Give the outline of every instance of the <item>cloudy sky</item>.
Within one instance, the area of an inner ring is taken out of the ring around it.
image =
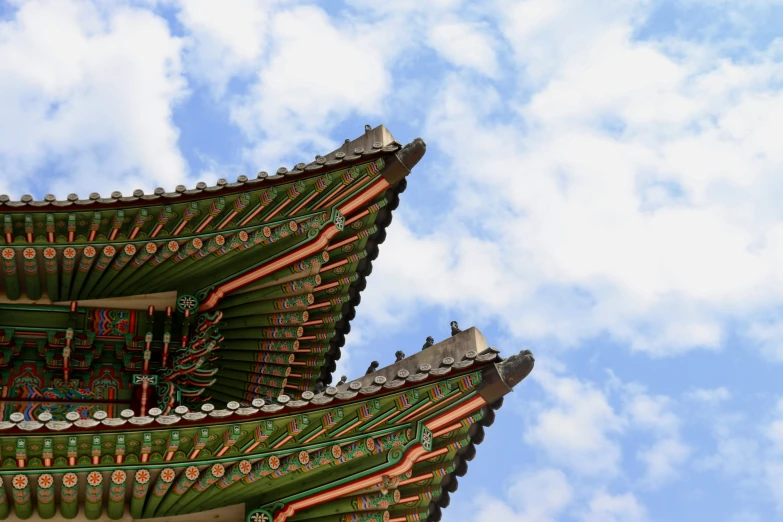
[[[363,132],[364,124],[385,124],[402,143],[421,135],[429,151],[412,175],[358,311],[338,372],[359,375],[371,359],[390,364],[395,350],[417,351],[427,335],[446,338],[450,319],[478,327],[506,354],[530,347],[537,356],[537,369],[506,402],[443,519],[518,522],[768,521],[783,518],[783,274],[783,2],[776,0],[495,0],[482,3],[456,0],[234,1],[0,0],[0,193],[35,195],[166,189],[306,162]]]

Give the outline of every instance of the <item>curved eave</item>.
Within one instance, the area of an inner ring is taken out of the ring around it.
[[[88,198],[81,198],[75,193],[62,200],[49,193],[41,200],[37,200],[31,195],[24,195],[18,200],[13,200],[7,194],[0,195],[0,214],[4,211],[59,211],[70,208],[88,210],[110,209],[202,199],[206,196],[234,195],[250,189],[255,189],[293,181],[300,177],[326,172],[373,159],[385,153],[395,153],[403,147],[382,124],[374,129],[366,128],[365,134],[354,140],[347,140],[344,145],[324,156],[317,156],[315,160],[309,164],[299,163],[291,169],[280,167],[273,176],[262,170],[254,179],[244,175],[239,176],[235,182],[220,178],[213,187],[201,181],[190,189],[181,185],[170,191],[160,188],[155,189],[152,194],[146,194],[140,189],[134,190],[131,196],[123,196],[121,192],[112,192],[110,197],[106,198],[97,193],[90,194]]]
[[[322,370],[322,382],[327,385],[332,383],[335,362],[341,358],[341,349],[345,343],[345,336],[351,331],[351,322],[361,301],[361,293],[367,285],[367,278],[372,274],[373,264],[379,253],[379,247],[385,240],[388,226],[392,223],[393,212],[399,204],[399,195],[403,193],[407,186],[407,179],[402,179],[387,191],[388,205],[381,210],[375,222],[378,230],[368,238],[367,248],[368,256],[361,261],[357,272],[359,277],[351,286],[349,302],[343,305],[342,318],[335,327],[336,335],[330,341],[331,348],[327,355],[327,359]]]

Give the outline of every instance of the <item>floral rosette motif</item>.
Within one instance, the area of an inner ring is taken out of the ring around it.
[[[211,485],[225,475],[225,467],[219,463],[215,463],[209,470],[209,472],[203,474],[194,487],[195,490],[201,492],[207,489]]]
[[[90,486],[95,487],[100,486],[103,481],[103,477],[101,473],[97,471],[93,471],[88,474],[87,478],[87,482]]]
[[[199,471],[197,467],[193,466],[189,466],[185,471],[185,475],[187,479],[191,481],[195,481],[197,479],[199,475]]]
[[[125,471],[121,470],[115,470],[111,475],[111,480],[114,484],[119,485],[124,484],[126,480],[127,476]]]
[[[161,472],[155,484],[153,491],[153,495],[157,497],[162,497],[166,492],[175,479],[176,475],[175,471],[171,468],[164,468]]]
[[[166,468],[161,471],[161,472],[160,476],[161,480],[167,483],[172,483],[175,477],[175,473],[173,469],[171,468]]]
[[[213,476],[217,478],[219,478],[223,476],[225,472],[225,468],[222,464],[218,463],[217,463],[212,466],[211,471]]]
[[[85,491],[85,498],[87,502],[96,503],[100,502],[103,491],[102,487],[103,479],[103,475],[97,471],[92,471],[87,476],[87,482],[88,486]]]
[[[331,449],[331,454],[334,459],[338,459],[341,457],[342,453],[342,448],[338,445],[333,445]]]
[[[145,469],[140,470],[136,471],[135,478],[136,482],[143,485],[149,483],[150,475],[149,471]],[[171,471],[172,475],[171,479],[167,482],[173,481],[173,471],[169,468],[167,468],[162,471]]]
[[[54,498],[54,491],[53,487],[54,483],[54,477],[50,474],[42,474],[37,479],[38,487],[37,492],[38,502],[45,504],[53,502]]]
[[[181,476],[175,485],[173,491],[177,495],[181,495],[185,493],[193,484],[198,478],[200,473],[196,466],[189,466]]]
[[[309,463],[310,459],[310,454],[306,451],[303,450],[299,452],[298,456],[298,460],[301,465],[305,465]]]
[[[37,480],[39,488],[48,489],[52,487],[54,482],[52,475],[48,474],[41,474]]]
[[[37,271],[36,251],[32,248],[25,248],[23,251],[23,256],[24,260],[23,263],[24,269],[27,274],[35,274]]]
[[[112,502],[121,502],[124,500],[125,492],[125,483],[127,476],[126,472],[122,470],[115,470],[111,475],[111,483],[109,489],[109,497]]]
[[[31,495],[29,487],[29,480],[25,475],[20,474],[13,476],[12,482],[13,490],[12,490],[14,502],[17,504],[25,504],[30,501]]]
[[[151,477],[149,471],[145,469],[142,469],[135,472],[135,480],[132,493],[134,498],[140,499],[144,498],[147,492],[149,485],[149,481]]]
[[[241,473],[245,475],[249,473],[251,471],[252,467],[251,463],[247,460],[244,460],[239,463],[239,469]]]
[[[63,477],[62,482],[63,480],[63,486],[68,488],[72,488],[76,486],[78,482],[78,478],[76,474],[72,473],[66,473]]]
[[[29,483],[27,476],[20,474],[13,476],[12,482],[13,488],[17,490],[21,490],[27,487]]]

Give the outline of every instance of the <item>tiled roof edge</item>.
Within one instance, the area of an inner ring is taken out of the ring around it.
[[[13,209],[25,208],[87,206],[95,204],[107,205],[107,204],[140,202],[145,203],[173,201],[183,196],[189,196],[205,193],[215,193],[238,188],[253,188],[266,181],[274,181],[291,179],[304,174],[309,175],[320,171],[331,170],[345,164],[351,164],[372,159],[382,153],[396,152],[402,148],[402,144],[397,142],[385,126],[380,125],[373,129],[366,125],[364,134],[353,140],[348,140],[339,148],[324,156],[318,155],[310,164],[298,163],[291,170],[280,166],[272,176],[264,171],[259,172],[256,178],[252,179],[245,175],[240,175],[234,183],[222,178],[212,187],[201,181],[191,190],[180,184],[171,193],[162,188],[156,188],[152,194],[146,194],[140,189],[134,190],[131,196],[124,196],[118,191],[112,192],[110,197],[103,197],[97,193],[92,193],[85,199],[70,193],[65,200],[61,200],[49,193],[41,200],[35,200],[32,195],[26,194],[18,200],[12,200],[7,194],[0,195],[0,208],[5,207]]]

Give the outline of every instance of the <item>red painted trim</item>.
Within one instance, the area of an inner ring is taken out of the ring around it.
[[[255,210],[241,221],[239,224],[240,227],[243,226],[249,222],[256,216],[264,209],[268,206],[262,204]]]
[[[255,441],[250,447],[246,449],[243,453],[249,453],[251,452],[261,444],[261,442],[259,441]]]
[[[197,228],[194,233],[200,233],[212,220],[214,216],[210,215],[204,219],[204,220]]]
[[[450,432],[458,429],[462,427],[462,423],[460,422],[461,423],[456,423],[434,433],[433,434],[433,438],[437,438],[446,434]]]
[[[414,477],[404,480],[399,481],[396,486],[398,489],[403,486],[432,478],[435,475],[431,472],[425,474]]]
[[[317,240],[308,244],[280,259],[261,267],[222,285],[212,292],[208,298],[203,302],[199,308],[199,312],[204,312],[213,308],[225,295],[250,283],[298,261],[308,256],[323,250],[328,244],[329,240],[339,232],[333,224],[326,228]]]
[[[303,444],[309,443],[311,441],[317,438],[326,431],[325,428],[322,428],[314,434],[309,437],[305,440],[304,439]]]
[[[290,436],[292,435],[288,435],[282,440],[273,446],[273,449],[276,449],[282,446],[294,437]]]
[[[362,422],[361,420],[356,420],[356,421],[338,433],[333,436],[338,437],[352,430]]]
[[[184,219],[178,224],[177,228],[173,231],[172,236],[177,236],[187,224],[189,221],[189,219]]]
[[[432,452],[428,452],[419,444],[414,444],[403,456],[400,462],[388,469],[383,470],[364,478],[351,482],[340,487],[322,492],[307,498],[301,499],[290,504],[286,508],[275,515],[274,522],[284,522],[299,511],[312,507],[375,485],[383,481],[384,476],[399,476],[409,471],[415,463],[441,454],[448,451],[448,447]],[[436,429],[453,423],[487,404],[483,398],[477,395],[464,403],[426,423],[425,426],[432,431]]]
[[[308,498],[302,499],[291,504],[283,511],[279,512],[274,518],[274,522],[284,522],[298,511],[327,502],[333,499],[347,495],[359,490],[371,487],[380,482],[385,475],[392,476],[402,475],[411,469],[418,458],[427,453],[420,444],[416,444],[404,454],[402,460],[391,468],[372,475],[349,483],[337,488],[320,493]]]
[[[316,241],[307,244],[282,258],[243,275],[218,287],[208,297],[199,307],[199,312],[204,312],[214,308],[225,295],[237,289],[247,285],[258,279],[296,262],[323,249],[328,245],[330,240],[340,232],[334,225],[330,225],[322,231],[319,237]],[[380,178],[358,197],[338,209],[340,213],[346,216],[365,204],[390,187],[389,183],[385,179]]]
[[[318,195],[317,191],[309,197],[286,215],[289,217],[295,214],[305,205]]]
[[[233,211],[217,226],[216,230],[221,230],[230,223],[233,219],[238,213],[237,211]]]
[[[159,233],[161,229],[162,231],[163,225],[163,224],[158,223],[152,233],[151,232],[150,237],[155,238]]]

